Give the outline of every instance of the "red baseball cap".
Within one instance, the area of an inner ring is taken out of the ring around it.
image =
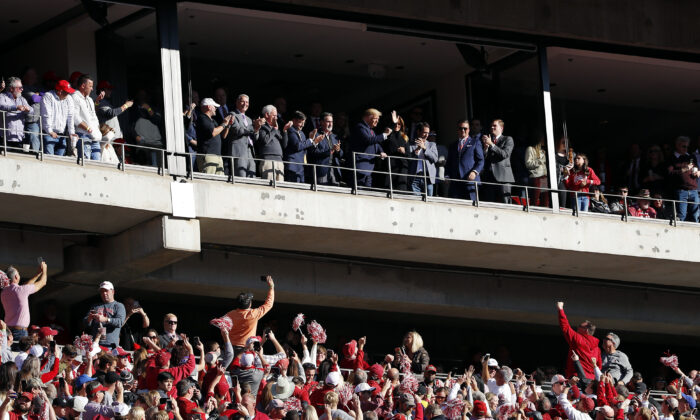
[[[288,368],[289,366],[289,359],[287,358],[283,358],[276,362],[275,366],[279,367],[283,370]]]
[[[114,87],[110,82],[105,80],[102,80],[98,82],[97,86],[97,90],[112,90],[115,88]]]
[[[382,377],[384,373],[384,368],[380,365],[376,363],[369,367],[370,374],[371,373],[378,378]]]
[[[61,80],[56,83],[55,88],[56,91],[63,91],[69,94],[75,93],[75,89],[72,88],[70,84],[67,80]]]
[[[92,395],[98,392],[103,392],[109,390],[109,388],[102,386],[104,385],[99,385],[90,391],[91,396]]]
[[[433,365],[428,365],[426,368],[426,372],[437,372],[437,370],[435,366]]]
[[[34,394],[31,392],[23,392],[17,397],[19,398],[23,397],[29,399],[27,400],[32,401],[34,397]]]
[[[39,336],[41,337],[52,336],[56,336],[58,333],[58,331],[50,328],[51,327],[44,326],[46,327],[41,327],[39,331]]]

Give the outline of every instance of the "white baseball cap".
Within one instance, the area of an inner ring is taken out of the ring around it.
[[[114,290],[114,285],[109,281],[105,281],[101,283],[100,284],[99,288],[102,289],[110,290]]]
[[[72,408],[76,411],[81,413],[85,411],[85,407],[89,401],[86,397],[80,396],[75,396],[72,400]]]
[[[325,380],[326,384],[336,386],[340,384],[341,382],[341,377],[340,372],[336,371],[331,371],[333,372],[329,372]]]
[[[201,102],[201,106],[212,106],[219,107],[221,106],[217,103],[211,98],[204,98]]]
[[[364,382],[357,385],[354,390],[354,393],[358,393],[366,391],[374,391],[375,389],[375,387],[371,387],[368,383]]]
[[[488,366],[491,367],[498,367],[499,365],[497,360],[492,358],[491,357],[488,361]]]

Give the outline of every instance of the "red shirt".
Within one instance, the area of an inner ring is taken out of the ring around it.
[[[559,324],[565,339],[569,346],[566,368],[566,376],[570,377],[577,374],[571,357],[572,351],[575,351],[579,357],[582,366],[587,378],[594,379],[595,377],[594,368],[590,358],[595,356],[597,367],[602,368],[600,348],[598,346],[599,340],[585,332],[580,334],[571,327],[563,309],[559,311]]]

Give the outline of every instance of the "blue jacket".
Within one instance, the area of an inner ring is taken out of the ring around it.
[[[309,149],[307,153],[307,162],[320,165],[327,165],[340,166],[340,160],[343,155],[342,149],[337,152],[333,153],[333,158],[331,162],[331,144],[334,145],[338,144],[339,142],[335,134],[331,133],[328,137],[325,138],[314,148]],[[317,177],[322,177],[328,175],[330,168],[326,166],[319,166],[316,170]]]
[[[303,183],[304,175],[304,167],[303,165],[306,154],[306,150],[313,147],[314,145],[312,141],[306,138],[305,134],[301,131],[298,131],[293,127],[288,130],[287,135],[288,139],[287,144],[284,150],[284,161],[300,163],[299,164],[289,163],[285,163],[285,172],[291,172],[299,175]]]
[[[483,147],[481,141],[475,137],[469,137],[460,152],[459,147],[459,140],[451,144],[448,152],[448,156],[446,166],[446,175],[452,179],[461,179],[466,180],[470,171],[477,171],[476,181],[480,181],[480,174],[484,166],[484,158]]]
[[[357,153],[363,153],[377,155],[383,152],[381,144],[385,139],[383,134],[375,134],[366,122],[362,121],[351,129],[350,136],[350,141],[351,151]],[[356,166],[358,170],[373,170],[378,157],[375,156],[355,155]],[[353,168],[352,158],[348,160],[348,167]]]

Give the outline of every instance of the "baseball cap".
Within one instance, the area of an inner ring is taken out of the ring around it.
[[[498,367],[499,365],[497,360],[492,358],[491,357],[488,361],[488,366],[491,367]]]
[[[75,89],[72,88],[67,80],[61,80],[56,83],[55,88],[56,91],[63,91],[69,94],[75,93]]]
[[[687,402],[691,409],[695,409],[696,407],[696,400],[691,396],[684,393],[681,393],[681,397]]]
[[[76,396],[71,400],[69,402],[70,404],[73,410],[74,410],[81,413],[85,411],[85,407],[88,403],[88,399],[86,397],[80,396]]]
[[[113,290],[114,290],[114,285],[109,281],[103,281],[99,286],[100,289]]]
[[[354,390],[354,393],[358,393],[368,391],[373,391],[377,388],[369,386],[370,385],[365,382],[364,382],[357,385]]]
[[[112,90],[115,88],[114,87],[110,82],[105,80],[102,80],[98,82],[97,86],[97,90]]]
[[[131,355],[126,351],[120,346],[117,346],[112,350],[112,354],[117,357],[122,357]]]
[[[212,106],[219,107],[221,106],[217,103],[211,98],[204,98],[201,102],[201,106]]]
[[[596,410],[602,412],[603,416],[607,418],[614,418],[615,416],[615,412],[610,406],[606,405],[605,406],[601,406],[596,408]]]
[[[670,406],[670,407],[674,409],[678,408],[678,400],[674,397],[670,397],[670,396],[663,400]]]
[[[425,370],[427,372],[437,372],[437,370],[434,365],[428,365]]]
[[[339,385],[341,381],[341,377],[340,372],[336,371],[333,371],[328,373],[325,380],[326,384],[335,386]]]
[[[405,393],[401,395],[400,400],[410,406],[414,406],[416,405],[414,397],[412,395]]]
[[[590,398],[584,395],[585,396],[581,396],[580,401],[583,405],[585,409],[586,412],[589,412],[593,410],[595,406],[594,401]]]
[[[34,397],[34,394],[31,392],[23,392],[17,397],[20,398],[26,398],[30,401],[32,401]]]
[[[39,336],[41,337],[52,336],[56,336],[58,333],[58,331],[50,328],[51,327],[44,326],[46,327],[41,327],[39,331]]]
[[[289,366],[289,359],[285,358],[284,358],[277,361],[274,366],[278,367],[283,370],[287,369]]]
[[[561,382],[567,382],[567,380],[563,375],[559,374],[552,376],[551,383],[553,384]]]
[[[85,374],[83,374],[78,377],[74,382],[74,387],[75,389],[79,389],[85,384],[93,381],[97,378],[93,378]]]
[[[384,373],[384,369],[380,364],[376,363],[372,365],[371,365],[369,369],[370,373],[378,378],[382,377]]]

